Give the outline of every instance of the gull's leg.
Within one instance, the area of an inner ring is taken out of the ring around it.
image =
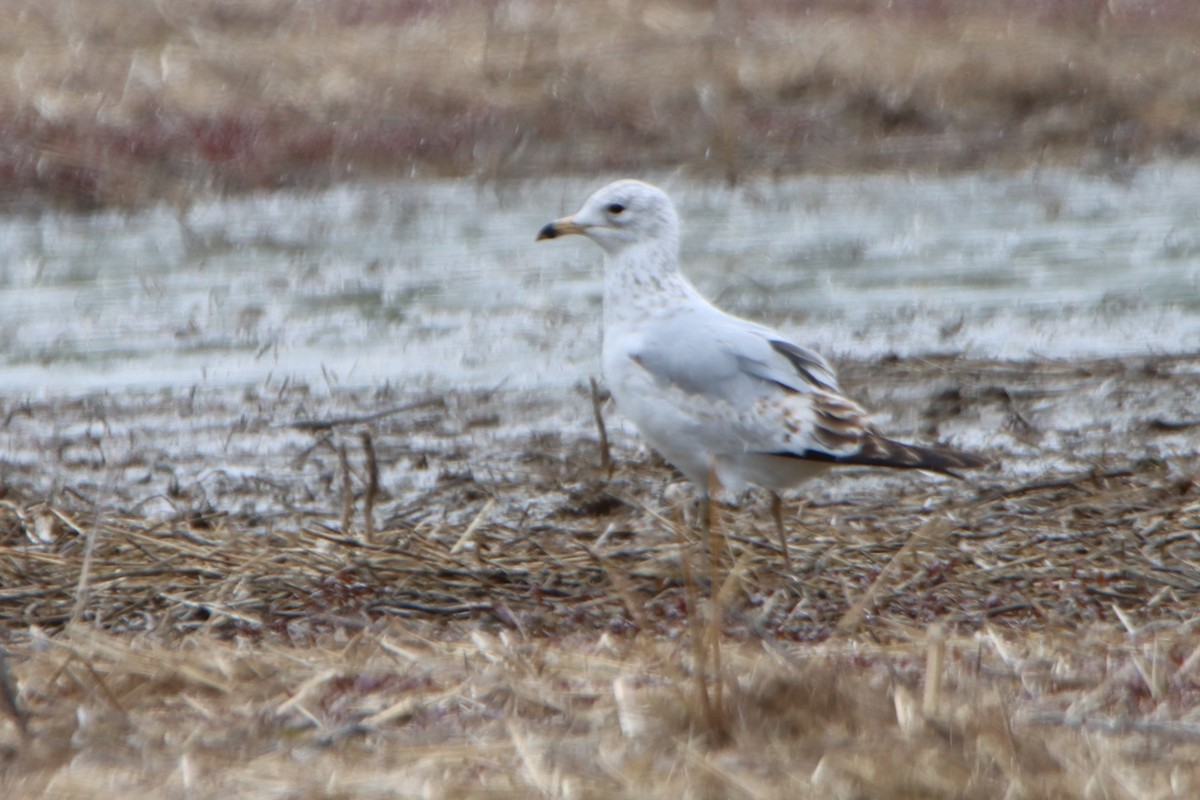
[[[715,458],[710,457],[707,484],[704,488],[702,506],[702,515],[701,528],[706,544],[710,552],[710,558],[715,566],[717,557],[712,538],[712,527],[714,507],[713,498],[720,489],[720,485],[717,475]]]
[[[723,614],[720,604],[720,584],[718,580],[720,556],[714,534],[715,510],[714,497],[721,487],[717,476],[715,459],[710,460],[707,491],[704,492],[703,510],[704,516],[702,526],[706,543],[709,550],[710,588],[709,616],[706,637],[708,650],[712,668],[711,679],[713,686],[712,708],[713,714],[711,723],[715,729],[721,726],[724,717],[723,702],[723,674],[720,647],[720,633]]]
[[[783,521],[783,502],[781,496],[775,492],[771,492],[772,512],[786,569],[787,568],[790,572],[792,568],[792,562],[789,551],[787,535]]]
[[[714,513],[715,509],[713,495],[709,492],[704,492],[701,498],[700,518],[700,529],[704,546],[708,553],[710,561],[710,568],[714,569],[717,562],[718,555],[714,538]]]

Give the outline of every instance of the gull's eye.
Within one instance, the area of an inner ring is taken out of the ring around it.
[[[619,203],[611,203],[606,207],[606,211],[611,215],[619,215],[625,211],[625,206]]]

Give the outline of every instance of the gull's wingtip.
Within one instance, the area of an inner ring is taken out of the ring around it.
[[[913,445],[895,441],[874,433],[868,433],[862,439],[857,449],[851,452],[833,453],[816,448],[810,448],[800,452],[777,452],[771,454],[847,466],[869,466],[899,469],[914,469],[943,474],[961,480],[965,479],[957,471],[990,467],[996,462],[981,456],[945,447]]]

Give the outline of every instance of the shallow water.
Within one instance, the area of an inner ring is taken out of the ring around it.
[[[534,243],[535,232],[549,219],[573,211],[604,178],[479,187],[466,181],[421,181],[199,203],[183,213],[165,209],[80,216],[57,212],[0,219],[0,393],[15,395],[204,385],[218,387],[294,381],[326,386],[440,389],[502,385],[534,389],[569,385],[598,372],[601,253],[583,239]],[[1127,184],[1065,171],[928,177],[796,178],[729,189],[658,175],[684,216],[684,267],[701,289],[728,310],[770,323],[836,359],[955,352],[973,358],[1078,357],[1187,352],[1200,348],[1200,165],[1166,164],[1139,170]]]

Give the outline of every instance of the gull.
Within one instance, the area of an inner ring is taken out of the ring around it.
[[[537,241],[578,233],[598,244],[604,253],[602,370],[607,386],[618,407],[651,446],[699,488],[707,503],[713,488],[737,494],[755,486],[769,490],[785,559],[790,563],[782,521],[780,494],[840,464],[922,470],[960,477],[953,471],[986,466],[986,459],[952,449],[901,443],[882,434],[862,407],[841,392],[834,370],[823,357],[765,326],[727,314],[706,300],[679,269],[680,224],[673,203],[662,190],[638,180],[621,180],[597,190],[574,215],[548,223],[538,232]]]

